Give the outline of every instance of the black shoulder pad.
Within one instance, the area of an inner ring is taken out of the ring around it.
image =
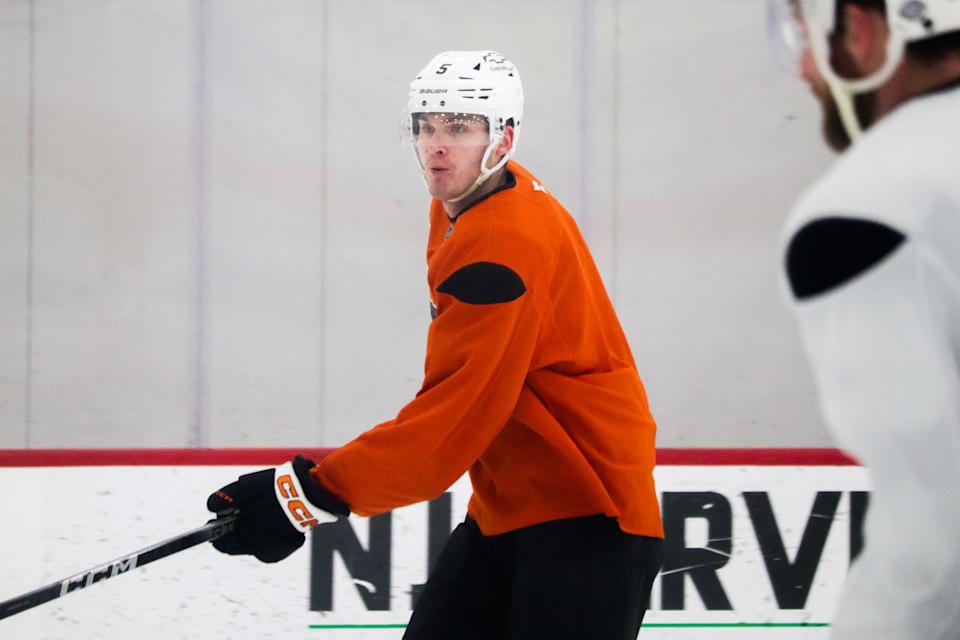
[[[521,277],[507,266],[491,262],[475,262],[467,265],[457,270],[437,287],[437,292],[449,294],[462,302],[481,305],[510,302],[519,298],[527,291]]]
[[[869,220],[835,217],[817,219],[801,228],[790,241],[786,256],[786,270],[794,296],[801,300],[824,293],[849,281],[876,265],[900,246],[906,238],[904,234],[883,224]]]

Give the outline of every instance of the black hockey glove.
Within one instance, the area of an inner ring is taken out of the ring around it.
[[[219,515],[238,512],[241,516],[232,532],[214,541],[213,545],[220,551],[232,555],[253,555],[263,562],[271,563],[284,559],[304,544],[305,536],[303,532],[319,524],[336,521],[339,516],[347,516],[350,512],[349,507],[327,492],[310,477],[309,470],[316,464],[298,455],[292,463],[240,476],[238,480],[225,486],[208,497],[207,509]]]

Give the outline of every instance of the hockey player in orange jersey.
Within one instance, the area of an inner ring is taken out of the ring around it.
[[[517,67],[496,52],[446,52],[433,59],[410,85],[406,129],[432,199],[427,257],[432,319],[428,335],[424,382],[419,392],[392,420],[376,426],[315,464],[301,457],[283,466],[246,475],[210,496],[208,506],[214,513],[237,509],[243,514],[237,532],[214,543],[222,551],[276,562],[303,544],[303,529],[350,512],[368,516],[439,496],[467,471],[474,489],[465,520],[451,535],[421,595],[404,637],[409,640],[525,638],[635,640],[652,583],[661,565],[662,527],[653,476],[656,427],[629,347],[587,247],[573,219],[533,175],[510,159],[517,145],[523,116],[523,92]]]

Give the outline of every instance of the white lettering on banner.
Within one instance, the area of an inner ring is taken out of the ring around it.
[[[663,571],[654,588],[646,624],[713,623],[827,627],[848,566],[863,547],[862,529],[868,498],[866,473],[861,467],[659,467],[657,477],[666,536]],[[427,511],[404,509],[365,520],[352,519],[315,530],[312,541],[310,606],[313,611],[324,612],[324,620],[343,624],[372,619],[405,622],[450,530],[462,517],[470,486],[461,481],[453,490],[430,504]],[[410,558],[424,562],[419,572],[410,572]],[[410,582],[413,573],[423,578]]]
[[[664,466],[654,471],[666,526],[669,569],[655,583],[642,637],[663,640],[742,640],[747,634],[765,640],[825,640],[850,559],[863,545],[859,526],[867,507],[869,482],[862,467]],[[101,623],[118,609],[141,610],[145,601],[160,611],[178,611],[176,624],[189,625],[192,635],[222,636],[221,618],[207,613],[220,610],[226,597],[243,605],[230,611],[249,637],[283,635],[341,640],[399,640],[415,601],[453,526],[462,520],[471,489],[465,477],[440,499],[403,508],[378,518],[358,518],[313,529],[310,545],[288,558],[279,574],[258,562],[228,557],[205,545],[106,585],[95,583],[135,568],[132,555],[70,578],[58,587],[65,593],[92,583],[98,596],[73,595],[40,614],[53,625],[68,625],[71,640],[97,640],[102,637]],[[0,599],[27,592],[46,580],[156,540],[158,522],[169,535],[195,527],[205,505],[196,488],[222,486],[224,480],[260,469],[259,465],[227,466],[50,467],[0,469],[0,494],[13,495],[26,484],[43,488],[33,499],[67,505],[67,526],[50,522],[38,530],[16,521],[0,522],[0,536],[10,547],[25,550],[7,560]],[[143,616],[133,620],[113,620],[117,633],[149,640],[169,637],[172,621],[162,616]],[[18,640],[41,640],[48,636],[25,615],[3,621]],[[123,521],[115,514],[150,508],[151,519]],[[289,590],[289,575],[300,575],[299,596]],[[143,487],[164,486],[161,498]]]

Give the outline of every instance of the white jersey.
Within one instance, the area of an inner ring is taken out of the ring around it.
[[[837,640],[954,640],[960,637],[960,85],[908,101],[877,123],[802,197],[790,217],[785,236],[786,284],[812,366],[825,417],[842,445],[868,467],[874,488],[866,518],[864,551],[852,568],[833,623],[832,637]]]

